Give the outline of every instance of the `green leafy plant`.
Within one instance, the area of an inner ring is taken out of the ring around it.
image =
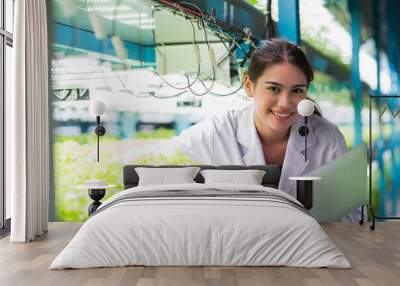
[[[53,144],[54,175],[55,195],[55,207],[58,220],[63,221],[84,221],[88,218],[87,207],[91,202],[86,189],[80,189],[76,186],[82,185],[85,181],[95,179],[105,180],[110,184],[116,184],[116,188],[107,190],[104,200],[123,189],[123,166],[127,164],[147,164],[151,165],[170,164],[194,164],[189,158],[177,149],[172,155],[156,154],[146,154],[131,160],[125,161],[121,159],[125,150],[129,150],[138,143],[146,145],[154,142],[154,140],[146,140],[142,141],[134,139],[125,140],[121,140],[111,137],[102,138],[100,163],[96,163],[96,141],[91,138],[95,136],[84,134],[76,137],[56,137]]]
[[[176,135],[176,134],[175,130],[164,128],[160,127],[162,128],[157,128],[156,130],[152,131],[140,131],[136,132],[134,137],[137,139],[167,139],[172,137]]]

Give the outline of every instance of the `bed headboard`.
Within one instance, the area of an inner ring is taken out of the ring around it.
[[[135,187],[138,185],[139,178],[135,170],[136,167],[143,167],[170,168],[174,168],[194,166],[199,167],[203,170],[204,169],[234,170],[246,170],[251,169],[262,170],[266,171],[262,181],[262,185],[268,187],[278,188],[280,176],[281,171],[279,165],[252,165],[248,166],[236,165],[223,165],[219,166],[203,165],[162,165],[158,166],[146,165],[125,165],[123,171],[124,189]],[[204,179],[199,171],[194,180],[198,183],[204,183]]]

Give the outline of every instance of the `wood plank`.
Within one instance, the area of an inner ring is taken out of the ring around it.
[[[143,267],[143,266],[52,271],[48,269],[51,262],[66,245],[80,228],[81,223],[49,223],[49,233],[31,243],[10,243],[8,238],[0,240],[0,286],[17,285],[64,285],[68,286],[77,285],[125,285],[148,286],[179,286],[183,285],[206,286],[224,285],[233,286],[296,285],[342,285],[383,286],[399,285],[398,273],[400,273],[400,224],[396,222],[378,223],[375,232],[370,231],[367,225],[344,223],[330,223],[322,225],[324,229],[342,251],[352,264],[353,269],[316,269],[281,267]]]

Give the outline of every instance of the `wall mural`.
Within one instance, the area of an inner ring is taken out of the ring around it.
[[[238,110],[252,105],[253,101],[243,89],[243,76],[248,66],[249,57],[259,43],[259,35],[263,35],[265,23],[265,15],[249,5],[246,9],[252,9],[253,23],[260,30],[246,28],[234,29],[236,20],[224,8],[205,15],[197,5],[183,2],[167,5],[169,1],[131,0],[76,0],[72,1],[52,0],[52,49],[51,72],[53,133],[54,205],[56,219],[62,221],[83,221],[88,218],[87,207],[91,203],[86,190],[77,188],[88,180],[104,180],[117,187],[107,190],[106,198],[123,189],[122,170],[126,164],[196,164],[209,162],[212,158],[206,158],[201,149],[191,148],[185,130],[198,122],[201,130],[207,130],[206,119],[222,114],[230,110]],[[353,109],[351,101],[351,86],[346,69],[338,71],[339,77],[328,73],[329,66],[339,67],[346,66],[324,60],[323,55],[309,45],[312,39],[307,35],[304,49],[315,69],[314,80],[308,89],[308,95],[317,101],[324,117],[336,124],[344,135],[349,148],[353,140]],[[98,163],[97,156],[96,116],[90,112],[90,103],[97,99],[106,104],[106,112],[99,118],[106,131],[100,138]],[[214,17],[225,11],[222,17],[228,26],[222,24]],[[378,124],[379,112],[374,110],[374,124]],[[275,26],[271,23],[267,30],[271,37]],[[380,122],[389,121],[382,114]],[[233,158],[231,164],[241,164]],[[198,142],[203,139],[198,131]],[[374,131],[373,137],[377,139],[378,133]],[[223,158],[224,149],[220,148],[220,153]]]
[[[185,129],[206,118],[231,109],[239,109],[251,102],[242,89],[241,75],[246,53],[254,43],[243,41],[243,34],[226,33],[211,19],[200,20],[189,16],[182,9],[196,7],[183,7],[179,9],[168,9],[150,1],[111,1],[53,1],[52,83],[53,97],[54,142],[55,207],[57,219],[68,221],[81,221],[87,219],[87,207],[90,202],[86,192],[77,188],[87,180],[100,179],[116,185],[116,188],[107,191],[107,197],[122,189],[122,167],[127,164],[180,164],[201,163],[199,158],[193,159],[166,141],[179,134]],[[107,132],[100,139],[100,161],[96,162],[96,117],[89,112],[90,101],[98,98],[106,104],[107,110],[100,120]]]

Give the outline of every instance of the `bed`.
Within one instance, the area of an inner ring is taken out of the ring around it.
[[[115,195],[103,203],[99,208],[86,222],[72,240],[50,265],[50,269],[109,267],[136,265],[153,266],[276,266],[350,268],[350,264],[343,254],[330,239],[318,223],[297,200],[277,189],[280,173],[279,166],[197,166],[203,170],[215,169],[222,170],[265,170],[261,185],[253,185],[233,183],[205,183],[200,171],[194,179],[194,183],[142,186],[138,186],[139,178],[137,172],[139,165],[131,165],[124,168],[124,180],[125,190]],[[179,168],[182,166],[160,166],[158,168]]]

